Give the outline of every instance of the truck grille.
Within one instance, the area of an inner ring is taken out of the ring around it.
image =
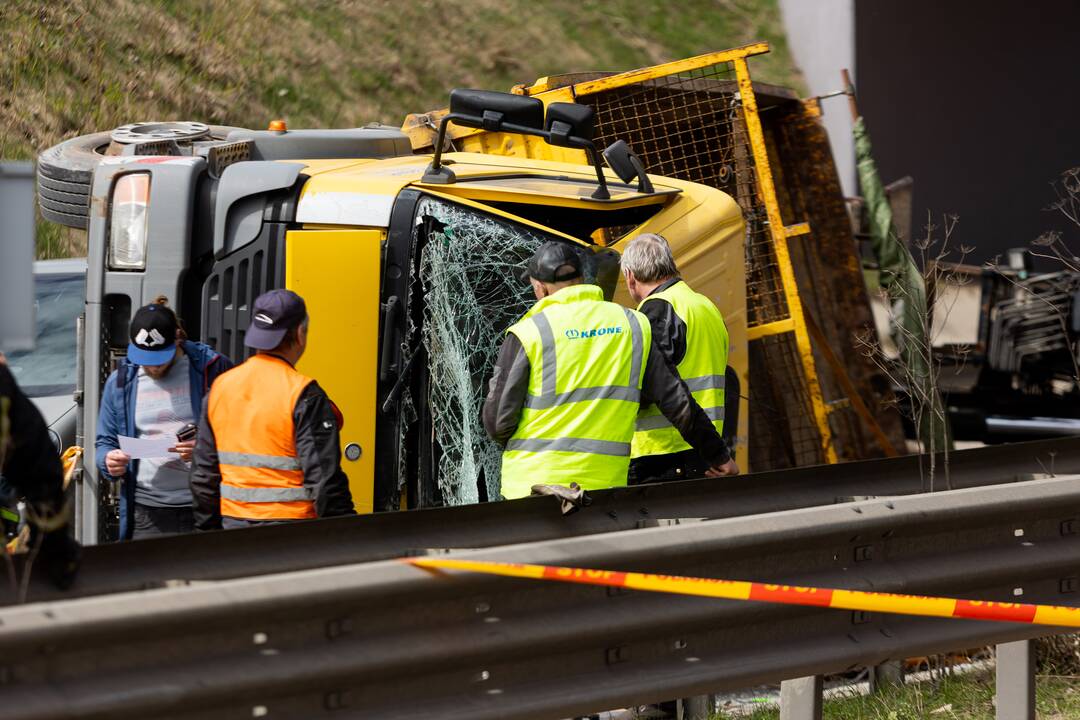
[[[254,353],[244,345],[244,335],[250,321],[252,301],[261,293],[284,286],[284,225],[265,224],[259,237],[251,244],[215,263],[213,271],[204,283],[202,298],[202,333],[204,341],[237,363]]]

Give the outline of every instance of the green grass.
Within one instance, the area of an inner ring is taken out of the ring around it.
[[[826,702],[823,715],[826,720],[992,720],[994,716],[994,679],[992,674],[983,673],[964,676],[952,676],[937,682],[925,682],[889,689],[879,694],[838,699]],[[1080,677],[1040,676],[1037,680],[1037,715],[1040,720],[1070,720],[1080,717]],[[780,716],[777,708],[767,707],[748,715],[729,715],[721,713],[716,720],[726,720],[737,717],[743,720],[776,720]]]
[[[803,87],[788,52],[776,0],[685,0],[679,3],[632,0],[382,0],[283,2],[279,0],[73,0],[63,3],[8,0],[0,8],[0,152],[2,159],[28,159],[59,140],[140,120],[179,119],[260,128],[273,118],[285,118],[292,127],[356,127],[375,120],[399,126],[406,114],[443,107],[449,90],[460,85],[502,90],[552,74],[592,70],[626,70],[762,40],[772,43],[773,53],[750,60],[756,80]],[[55,238],[44,228],[38,242],[41,253],[57,251]]]

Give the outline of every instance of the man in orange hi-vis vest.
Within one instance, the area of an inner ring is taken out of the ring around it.
[[[258,352],[239,366],[221,375],[210,390],[198,432],[191,483],[197,529],[206,530],[350,514],[354,512],[347,476],[342,472],[338,420],[333,404],[316,382],[294,369],[307,345],[308,317],[303,299],[291,291],[278,289],[260,295],[253,304],[252,320],[245,336],[245,344]]]

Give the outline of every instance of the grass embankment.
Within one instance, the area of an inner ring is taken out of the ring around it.
[[[994,675],[985,673],[966,676],[951,676],[937,682],[925,682],[887,690],[878,694],[832,700],[825,703],[823,715],[826,720],[994,720]],[[1037,717],[1041,720],[1074,720],[1080,717],[1080,677],[1038,676],[1037,681]],[[750,715],[738,716],[742,720],[778,720],[780,711],[771,707],[762,709]],[[720,714],[716,720],[726,720],[737,716]]]
[[[292,127],[355,127],[375,120],[399,126],[405,114],[443,107],[450,88],[460,86],[503,89],[547,75],[573,71],[630,69],[760,40],[772,42],[773,54],[751,61],[757,79],[788,85],[799,83],[788,53],[776,0],[687,0],[677,3],[643,3],[627,0],[412,0],[352,2],[257,0],[115,0],[105,3],[81,0],[60,3],[8,0],[0,7],[0,159],[28,159],[59,140],[136,121],[178,119],[260,128],[273,118],[285,118]],[[44,222],[38,254],[49,257],[70,252],[70,242]]]

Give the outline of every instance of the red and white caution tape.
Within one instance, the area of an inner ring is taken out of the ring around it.
[[[691,577],[539,565],[435,558],[410,558],[405,561],[422,569],[457,570],[512,577],[618,587],[645,591],[749,601],[934,617],[1000,621],[1053,626],[1080,627],[1080,608],[873,592]]]

